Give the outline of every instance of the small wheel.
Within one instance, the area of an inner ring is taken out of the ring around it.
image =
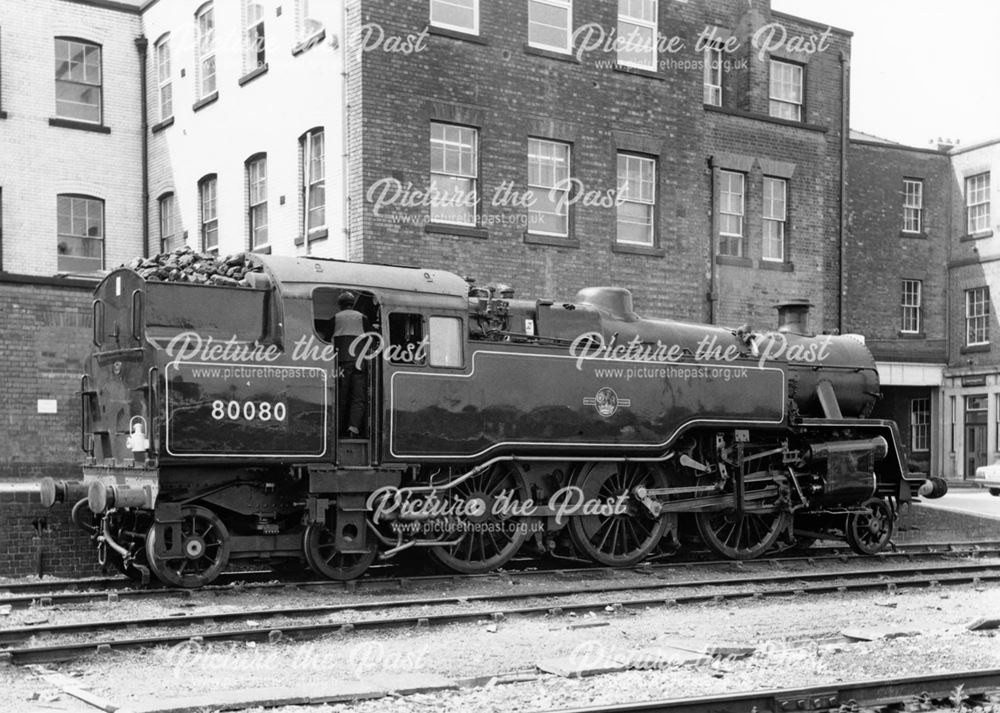
[[[514,557],[527,539],[529,534],[525,519],[512,516],[494,506],[501,497],[512,497],[515,502],[525,503],[528,499],[527,489],[518,467],[507,462],[492,467],[443,492],[442,496],[461,506],[464,514],[446,519],[442,539],[456,542],[452,545],[431,547],[429,553],[432,558],[450,570],[464,574],[476,574],[485,573],[501,567]]]
[[[989,488],[989,494],[993,496],[1000,497],[1000,488]]]
[[[871,498],[861,505],[865,511],[848,515],[845,530],[847,543],[854,552],[864,555],[873,555],[881,551],[889,542],[894,531],[895,515],[889,503],[879,498]]]
[[[360,553],[346,553],[336,550],[336,536],[324,525],[314,523],[307,527],[303,540],[304,555],[309,566],[316,574],[334,580],[342,581],[354,579],[362,575],[375,560],[377,556],[377,549],[373,546],[370,552]]]
[[[181,523],[179,529],[181,555],[168,558],[161,554],[157,536],[157,528],[155,524],[150,528],[146,537],[146,554],[151,572],[163,583],[176,587],[195,588],[209,584],[224,570],[228,562],[230,545],[229,533],[223,522],[209,509],[199,506],[185,506],[181,512]],[[176,544],[172,542],[164,542],[165,548]]]
[[[649,489],[666,487],[666,477],[659,468],[643,464],[593,463],[584,467],[572,483],[582,491],[583,503],[598,502],[609,505],[619,502],[624,502],[626,512],[603,514],[576,514],[569,519],[570,536],[576,548],[594,561],[605,566],[621,567],[633,565],[648,556],[658,545],[669,523],[666,516],[653,517],[633,495],[635,489],[641,486]]]

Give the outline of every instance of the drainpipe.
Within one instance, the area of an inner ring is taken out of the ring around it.
[[[709,156],[708,165],[710,172],[710,231],[708,244],[709,250],[709,261],[710,267],[708,292],[706,296],[708,304],[708,324],[716,324],[717,280],[717,273],[715,255],[715,237],[718,233],[718,212],[715,206],[719,170],[714,161],[714,156]]]
[[[352,209],[350,177],[351,140],[350,133],[350,79],[348,63],[349,55],[347,50],[349,43],[347,35],[349,24],[347,3],[344,3],[343,11],[340,15],[340,51],[342,69],[341,76],[342,105],[341,109],[342,125],[342,177],[341,181],[342,201],[342,229],[344,245],[344,260],[351,260],[351,240],[355,237],[352,233],[351,213]],[[353,149],[361,156],[360,145]],[[363,186],[363,170],[361,180]],[[363,200],[361,207],[363,211]]]
[[[135,38],[135,45],[139,54],[140,80],[141,142],[142,200],[143,256],[148,258],[150,254],[149,205],[149,172],[148,149],[148,113],[147,90],[147,57],[148,41],[145,35]]]
[[[838,333],[843,334],[845,329],[844,320],[844,313],[846,298],[846,281],[845,277],[847,213],[846,198],[848,174],[849,126],[849,77],[850,65],[846,52],[840,51],[841,77],[841,99],[842,103],[841,126],[840,199],[839,224],[839,259],[838,324]]]

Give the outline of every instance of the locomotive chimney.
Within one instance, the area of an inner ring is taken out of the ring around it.
[[[796,299],[774,305],[778,312],[778,331],[783,333],[787,332],[805,335],[809,334],[807,325],[809,309],[813,306],[807,299]]]

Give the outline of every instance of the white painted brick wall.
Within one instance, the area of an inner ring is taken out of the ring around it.
[[[301,254],[304,249],[295,247],[295,238],[300,235],[299,136],[315,127],[324,126],[326,143],[326,182],[328,239],[314,244],[310,253],[328,257],[346,257],[344,233],[342,50],[332,47],[334,35],[342,46],[340,2],[311,2],[313,12],[326,26],[326,40],[293,57],[292,48],[299,42],[295,0],[263,0],[268,71],[241,87],[237,81],[245,74],[243,54],[243,3],[236,0],[215,0],[217,101],[195,112],[191,108],[198,98],[195,43],[195,14],[205,0],[160,0],[144,13],[143,22],[150,45],[149,84],[150,123],[159,122],[153,44],[166,33],[170,34],[174,124],[152,135],[150,147],[150,215],[152,243],[155,250],[159,235],[157,199],[166,192],[174,192],[182,227],[188,234],[188,244],[200,249],[198,179],[209,173],[218,174],[219,251],[223,254],[245,250],[249,247],[245,160],[260,151],[267,153],[269,238],[274,254]]]
[[[57,272],[57,193],[68,192],[89,194],[105,200],[105,267],[114,267],[142,250],[140,66],[134,39],[141,34],[139,15],[56,0],[32,0],[30,6],[22,0],[0,0],[0,107],[8,116],[0,121],[0,186],[3,190],[3,269],[13,273],[51,275]],[[110,135],[50,126],[49,119],[55,117],[54,37],[71,36],[102,45],[104,123],[111,129]]]

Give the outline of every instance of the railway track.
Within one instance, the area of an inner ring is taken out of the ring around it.
[[[477,575],[454,574],[371,576],[347,582],[328,580],[289,579],[277,580],[278,574],[270,570],[260,570],[223,573],[218,583],[196,590],[200,592],[228,591],[237,586],[253,590],[284,589],[290,587],[320,587],[353,591],[358,588],[384,589],[440,583],[454,583],[502,578],[531,578],[548,575],[565,577],[610,575],[623,570],[617,568],[590,566],[564,568],[537,567],[533,561],[530,568],[506,570]],[[806,554],[783,553],[770,557],[739,563],[729,560],[697,560],[656,564],[646,563],[624,570],[655,574],[662,574],[694,567],[762,567],[785,563],[856,560],[867,563],[875,559],[889,561],[901,557],[911,559],[1000,555],[1000,541],[901,545],[894,550],[874,556],[846,555],[844,547],[814,547]],[[158,596],[189,596],[192,590],[154,586],[138,588],[133,581],[123,577],[0,584],[0,605],[22,608],[36,604],[51,605],[88,603],[105,601],[111,593],[118,598],[148,598]]]
[[[181,644],[193,639],[203,642],[238,641],[273,642],[287,639],[306,640],[337,632],[410,628],[522,616],[556,616],[572,613],[611,612],[727,600],[930,587],[1000,581],[1000,564],[958,563],[910,569],[861,570],[736,577],[682,582],[651,581],[628,584],[614,583],[527,592],[375,601],[342,602],[334,605],[231,612],[208,612],[179,617],[165,617],[0,629],[0,659],[15,664],[51,663],[72,660],[93,653]],[[13,645],[41,635],[58,636],[85,636],[87,641],[27,646]],[[141,636],[96,638],[107,632],[168,629],[187,627],[187,632]],[[254,625],[206,630],[191,629],[197,625],[213,627],[250,620]],[[282,620],[271,625],[259,626],[257,619]],[[298,624],[292,620],[310,618],[310,623]],[[432,614],[426,609],[452,609]],[[376,612],[378,616],[363,618],[369,612]]]
[[[844,712],[894,710],[958,710],[951,697],[960,689],[967,711],[978,705],[1000,705],[1000,669],[940,673],[924,676],[845,683],[841,682],[805,688],[763,691],[625,704],[553,710],[544,713],[703,713],[708,710],[714,713],[781,713],[785,711],[839,711]]]

